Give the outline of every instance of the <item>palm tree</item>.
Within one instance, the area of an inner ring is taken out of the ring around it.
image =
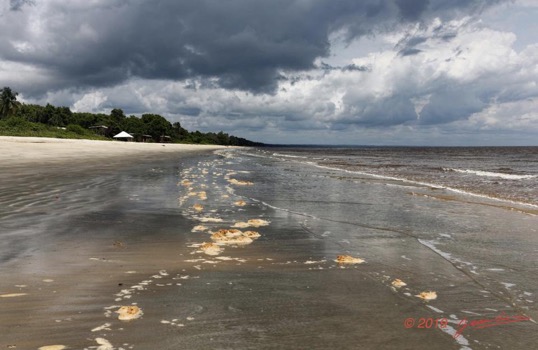
[[[0,103],[0,117],[6,117],[10,115],[14,114],[20,105],[20,102],[17,101],[17,97],[18,93],[13,91],[9,87],[5,87],[1,90]]]

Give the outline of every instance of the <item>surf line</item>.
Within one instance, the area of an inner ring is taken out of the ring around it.
[[[490,288],[484,283],[480,281],[468,271],[462,267],[458,265],[458,262],[447,256],[447,255],[432,244],[420,239],[417,239],[420,244],[429,249],[452,265],[456,269],[468,277],[472,281],[483,289],[489,292],[496,298],[501,301],[506,303],[512,307],[521,314],[525,314],[525,312],[521,306],[517,304],[516,299],[512,295],[506,296]],[[536,323],[534,320],[530,319],[530,321]]]
[[[481,319],[469,321],[465,318],[459,322],[458,326],[460,327],[453,336],[456,340],[467,327],[478,329],[482,329],[502,325],[513,323],[528,321],[533,321],[529,316],[522,315],[506,316],[504,312],[498,316],[494,318],[490,319]]]

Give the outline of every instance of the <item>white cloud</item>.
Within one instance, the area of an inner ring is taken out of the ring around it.
[[[103,112],[103,107],[102,109],[103,104],[108,100],[107,96],[103,92],[99,91],[90,92],[85,94],[77,101],[73,104],[72,109],[75,112]]]
[[[494,103],[482,111],[474,114],[469,118],[469,122],[477,127],[481,130],[513,130],[529,132],[538,132],[538,99],[527,99],[529,100],[503,103]]]
[[[522,5],[521,6],[538,8],[538,2],[535,0],[517,0],[514,2],[518,5]]]

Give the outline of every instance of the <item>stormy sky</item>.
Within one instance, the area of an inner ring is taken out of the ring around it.
[[[121,108],[128,114],[157,113],[191,130],[222,131],[257,141],[273,143],[405,145],[538,145],[538,0],[166,0],[0,0],[0,84],[19,92],[23,102],[68,106],[74,111],[108,112],[113,108]]]

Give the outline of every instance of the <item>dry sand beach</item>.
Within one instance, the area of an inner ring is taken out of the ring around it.
[[[168,154],[175,154],[186,152],[217,149],[223,147],[211,145],[201,145],[146,143],[111,141],[103,141],[43,138],[33,137],[18,137],[0,136],[0,161],[3,167],[10,167],[26,165],[35,165],[56,164],[68,162],[77,164],[101,162],[107,166],[111,163],[136,161],[136,157],[145,158]]]
[[[410,185],[390,182],[268,157],[248,150],[208,146],[161,145],[9,138],[1,140],[0,187],[0,349],[294,349],[453,349],[530,348],[536,341],[535,273],[536,215],[458,198],[445,202],[426,194],[440,190],[420,185],[412,189],[424,196],[410,195]],[[463,319],[493,319],[500,315],[525,317],[518,322],[485,329],[464,328],[460,337],[454,337]]]

